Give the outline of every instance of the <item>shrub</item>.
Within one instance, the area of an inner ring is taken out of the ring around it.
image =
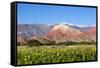
[[[37,40],[29,40],[28,43],[29,46],[39,46],[43,44],[41,43]]]
[[[76,42],[70,41],[64,42],[60,42],[56,45],[95,45],[96,43],[96,42],[92,40],[93,41],[85,42],[86,41]]]
[[[49,45],[55,45],[56,44],[55,41],[50,41],[46,43],[43,44],[46,45],[48,46]]]

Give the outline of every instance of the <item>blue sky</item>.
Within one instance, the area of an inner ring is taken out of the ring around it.
[[[17,15],[18,19],[17,17],[18,21],[18,24],[59,24],[64,23],[77,25],[86,26],[92,26],[96,24],[96,8],[89,8],[83,7],[67,6],[60,6],[44,5],[28,4],[26,4],[18,3],[17,7],[18,17]]]

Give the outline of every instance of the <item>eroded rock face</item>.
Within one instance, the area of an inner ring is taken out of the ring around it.
[[[42,43],[47,43],[51,41],[54,41],[58,43],[60,42],[73,41],[77,41],[75,42],[79,41],[77,42],[82,41],[93,41],[91,40],[96,41],[96,27],[90,27],[92,28],[87,27],[89,28],[82,27],[82,29],[81,31],[80,29],[81,27],[77,27],[77,29],[74,25],[74,27],[69,25],[63,24],[59,24],[51,25],[47,26],[49,25],[42,25],[38,24],[40,25],[36,24],[38,25],[34,24],[36,25],[21,25],[17,28],[19,29],[17,33],[18,34],[17,38],[17,42],[21,44],[26,44],[28,40],[33,40],[31,39],[36,40],[37,40]]]
[[[46,38],[50,40],[55,40],[57,42],[72,41],[93,41],[91,40],[96,41],[96,27],[94,27],[88,30],[83,32],[77,29],[73,28],[69,26],[63,25],[62,24],[60,25],[53,26],[55,27],[49,32],[45,35]]]

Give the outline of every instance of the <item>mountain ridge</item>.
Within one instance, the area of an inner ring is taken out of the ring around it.
[[[56,41],[58,43],[59,42],[74,41],[92,41],[92,40],[96,41],[96,27],[95,26],[91,27],[90,26],[88,27],[82,27],[74,26],[67,24],[56,24],[52,25],[40,24],[18,24],[17,28],[18,28],[17,34],[18,38],[18,42],[19,41],[19,37],[23,37],[24,39],[24,37],[29,39],[32,38],[30,39],[35,39],[40,41],[43,40],[44,42],[44,39],[51,41],[52,39],[52,41]],[[36,36],[37,38],[38,39],[35,38]]]

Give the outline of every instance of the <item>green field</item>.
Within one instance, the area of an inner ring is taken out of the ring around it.
[[[54,63],[67,62],[82,61],[92,61],[96,60],[96,46],[94,45],[70,45],[68,46],[31,46],[33,47],[29,46],[17,46],[17,63],[18,65],[31,64],[37,64],[50,63]]]

